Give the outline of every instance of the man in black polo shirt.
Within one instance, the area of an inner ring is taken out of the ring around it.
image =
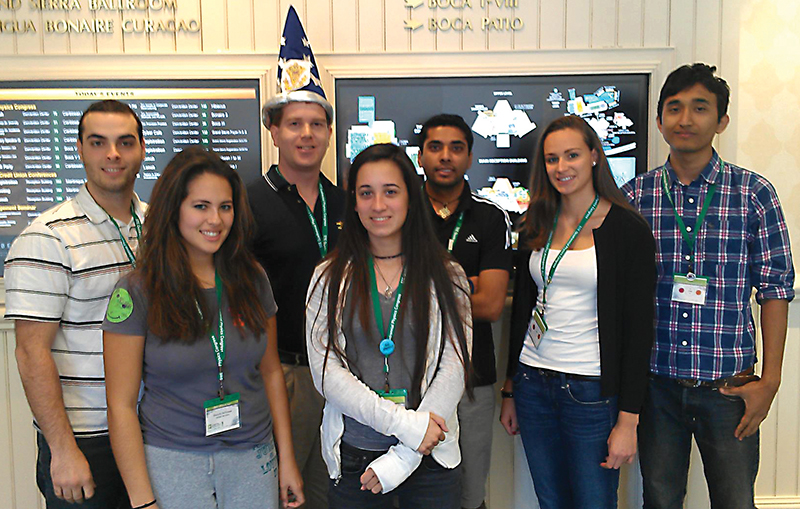
[[[307,509],[322,509],[327,507],[328,474],[320,452],[320,426],[324,401],[314,387],[307,361],[304,331],[306,291],[316,263],[336,245],[344,209],[345,193],[320,173],[322,160],[327,150],[332,132],[333,111],[321,88],[314,58],[294,9],[290,7],[284,31],[284,44],[280,51],[278,79],[282,90],[263,107],[262,118],[279,152],[279,163],[271,167],[262,179],[249,186],[248,193],[257,228],[253,245],[254,253],[268,274],[277,304],[278,348],[286,379],[292,423],[293,440],[298,465],[303,475]]]
[[[474,401],[464,398],[459,405],[460,439],[462,458],[462,507],[467,509],[484,508],[485,485],[489,469],[495,404],[493,386],[496,380],[495,358],[491,322],[498,320],[503,310],[511,266],[510,222],[507,213],[490,201],[472,194],[464,176],[472,162],[473,135],[469,127],[459,115],[440,114],[424,123],[420,136],[421,147],[419,161],[426,175],[425,191],[431,203],[431,213],[438,238],[464,268],[470,283],[474,325],[473,333]]]

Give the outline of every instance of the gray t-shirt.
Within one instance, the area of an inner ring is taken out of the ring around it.
[[[223,365],[225,394],[239,393],[240,428],[205,437],[205,424],[204,401],[217,397],[218,387],[217,365],[213,347],[207,334],[190,343],[174,341],[165,342],[149,330],[147,324],[148,300],[133,273],[119,280],[117,288],[126,289],[133,304],[130,316],[120,321],[120,313],[112,313],[118,323],[112,322],[107,314],[102,326],[103,330],[121,334],[145,337],[145,343],[142,373],[144,389],[139,406],[139,418],[145,444],[166,448],[197,451],[214,451],[230,447],[245,448],[265,442],[272,434],[272,420],[259,365],[266,350],[267,338],[265,334],[254,336],[250,330],[243,327],[244,337],[235,325],[237,319],[231,316],[226,297],[222,301],[226,349],[226,355]],[[274,316],[277,309],[268,279],[265,275],[259,299],[268,316]],[[219,316],[215,288],[203,290],[208,308],[215,317]],[[218,318],[212,322],[212,331],[218,331]],[[115,290],[112,300],[118,295]]]
[[[374,328],[370,336],[361,326],[360,313],[356,310],[351,320],[352,290],[349,288],[343,314],[343,331],[346,343],[345,350],[350,370],[356,377],[373,390],[383,390],[385,384],[384,371],[384,356],[379,350],[379,343],[383,338],[378,336],[371,300],[369,302],[369,325]],[[395,350],[389,357],[389,381],[391,389],[406,389],[409,395],[408,408],[417,408],[419,401],[410,401],[410,387],[415,365],[415,337],[410,319],[412,308],[408,307],[403,317],[399,320],[394,334]],[[342,440],[350,445],[364,450],[379,451],[387,450],[399,441],[394,437],[383,435],[370,427],[345,415],[344,419],[345,429]],[[380,293],[380,303],[383,317],[384,327],[388,328],[395,296],[388,298]]]

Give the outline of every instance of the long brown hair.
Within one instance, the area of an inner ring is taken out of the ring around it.
[[[179,228],[180,207],[187,195],[189,183],[203,174],[213,174],[223,178],[231,185],[234,209],[234,219],[228,236],[214,256],[215,269],[221,278],[232,316],[237,327],[245,326],[257,336],[265,331],[267,316],[257,297],[261,292],[264,279],[263,270],[247,247],[254,227],[245,189],[238,174],[216,154],[198,147],[190,147],[175,156],[167,165],[154,187],[145,218],[144,232],[136,269],[149,300],[148,325],[153,333],[167,341],[192,342],[206,334],[215,318],[207,308],[200,283],[191,270],[188,256]],[[198,317],[198,305],[203,318]]]
[[[561,195],[551,184],[546,171],[544,152],[544,143],[548,136],[555,132],[571,128],[581,134],[585,143],[589,149],[597,154],[597,164],[592,169],[592,183],[597,194],[615,205],[632,212],[643,221],[639,213],[632,207],[618,187],[611,173],[608,161],[603,151],[602,145],[594,129],[584,120],[578,116],[570,115],[553,120],[543,131],[538,141],[529,184],[530,196],[530,204],[523,218],[522,229],[529,241],[530,249],[539,249],[543,247],[550,232],[561,200]]]
[[[408,210],[405,222],[402,227],[402,246],[406,271],[406,279],[400,311],[400,320],[410,308],[412,314],[411,323],[416,337],[415,364],[409,401],[420,401],[421,385],[425,372],[431,318],[430,313],[431,285],[436,293],[441,312],[443,341],[451,341],[464,365],[468,394],[473,394],[468,383],[470,367],[465,328],[472,326],[465,321],[465,311],[458,303],[456,292],[463,292],[468,300],[465,289],[454,284],[455,276],[452,259],[436,238],[419,179],[412,163],[400,147],[389,144],[378,144],[367,148],[355,158],[348,174],[348,187],[342,232],[335,248],[325,259],[331,261],[319,281],[324,281],[328,291],[327,326],[328,333],[325,366],[331,353],[342,359],[346,359],[345,353],[336,342],[337,319],[343,299],[339,290],[344,280],[344,288],[352,288],[351,318],[358,308],[362,328],[376,344],[383,338],[374,338],[375,325],[370,306],[370,282],[368,259],[371,255],[369,236],[356,212],[356,182],[359,171],[365,164],[380,161],[390,161],[400,169],[409,195]]]

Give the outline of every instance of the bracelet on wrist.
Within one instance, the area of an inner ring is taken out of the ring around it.
[[[150,507],[156,504],[157,502],[157,500],[155,499],[150,502],[145,504],[134,507],[131,509],[144,509],[148,507]]]
[[[501,390],[500,393],[502,398],[505,399],[513,399],[514,396],[512,391]]]

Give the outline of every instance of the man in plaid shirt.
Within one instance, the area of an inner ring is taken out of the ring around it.
[[[671,149],[666,165],[637,177],[622,189],[651,225],[657,243],[656,338],[651,359],[651,378],[648,397],[640,417],[639,440],[645,508],[682,508],[685,495],[692,437],[696,440],[702,456],[712,507],[754,509],[754,486],[759,460],[758,427],[766,416],[780,384],[789,302],[794,298],[794,277],[788,232],[775,188],[763,177],[722,160],[711,145],[716,134],[722,133],[729,123],[727,110],[730,92],[725,80],[714,76],[715,67],[699,64],[681,66],[670,74],[661,90],[658,106],[657,126]],[[763,354],[760,379],[754,374],[756,333],[750,305],[753,288],[760,307]]]

